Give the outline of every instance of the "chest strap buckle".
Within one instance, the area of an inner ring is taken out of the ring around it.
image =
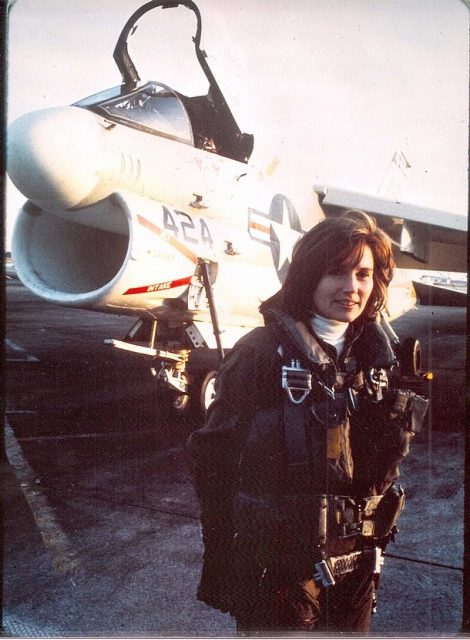
[[[291,359],[291,366],[285,365],[282,368],[282,388],[286,391],[290,401],[295,404],[300,404],[306,399],[312,388],[312,376],[309,370],[301,367],[299,360]]]

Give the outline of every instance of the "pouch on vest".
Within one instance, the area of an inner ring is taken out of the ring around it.
[[[348,404],[348,395],[346,391],[335,391],[334,397],[326,396],[322,401],[313,402],[311,408],[314,415],[317,420],[327,427],[327,459],[339,459],[341,450],[341,428],[344,424],[347,418]]]
[[[419,433],[421,431],[424,420],[429,404],[429,400],[409,390],[398,389],[394,391],[395,397],[392,412],[399,415],[404,415],[407,419],[407,426],[409,430],[415,433]]]
[[[405,505],[405,495],[401,486],[393,484],[390,488],[384,495],[377,508],[375,517],[376,521],[376,530],[375,535],[379,538],[383,538],[389,536],[397,522],[402,511]]]

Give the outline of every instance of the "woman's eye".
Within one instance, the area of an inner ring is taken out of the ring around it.
[[[335,276],[339,276],[343,274],[343,270],[341,268],[337,267],[333,267],[328,271],[328,275]]]
[[[369,271],[359,271],[358,273],[358,277],[361,279],[366,279],[372,276],[371,272]]]

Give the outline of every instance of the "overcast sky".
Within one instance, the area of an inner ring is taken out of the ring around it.
[[[404,201],[457,213],[467,213],[468,76],[468,8],[459,0],[199,0],[203,30],[203,44],[215,75],[242,130],[255,134],[255,149],[250,162],[264,166],[275,158],[288,179],[304,180],[307,188],[319,183],[376,194],[396,149],[402,150],[411,164],[401,195]],[[68,3],[61,0],[17,0],[11,11],[9,23],[8,120],[26,112],[70,103],[121,82],[111,54],[126,19],[143,3],[138,0],[82,0]],[[194,32],[194,15],[183,7],[162,12],[159,8],[142,18],[131,41],[134,60],[143,80],[160,80],[187,94],[206,89],[194,61],[191,37]],[[22,198],[9,189],[8,212],[10,220]]]

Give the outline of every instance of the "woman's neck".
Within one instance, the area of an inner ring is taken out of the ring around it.
[[[349,322],[338,321],[325,318],[317,314],[311,316],[310,324],[313,330],[321,339],[335,347],[338,354],[340,356],[344,346],[346,332],[349,326]]]

